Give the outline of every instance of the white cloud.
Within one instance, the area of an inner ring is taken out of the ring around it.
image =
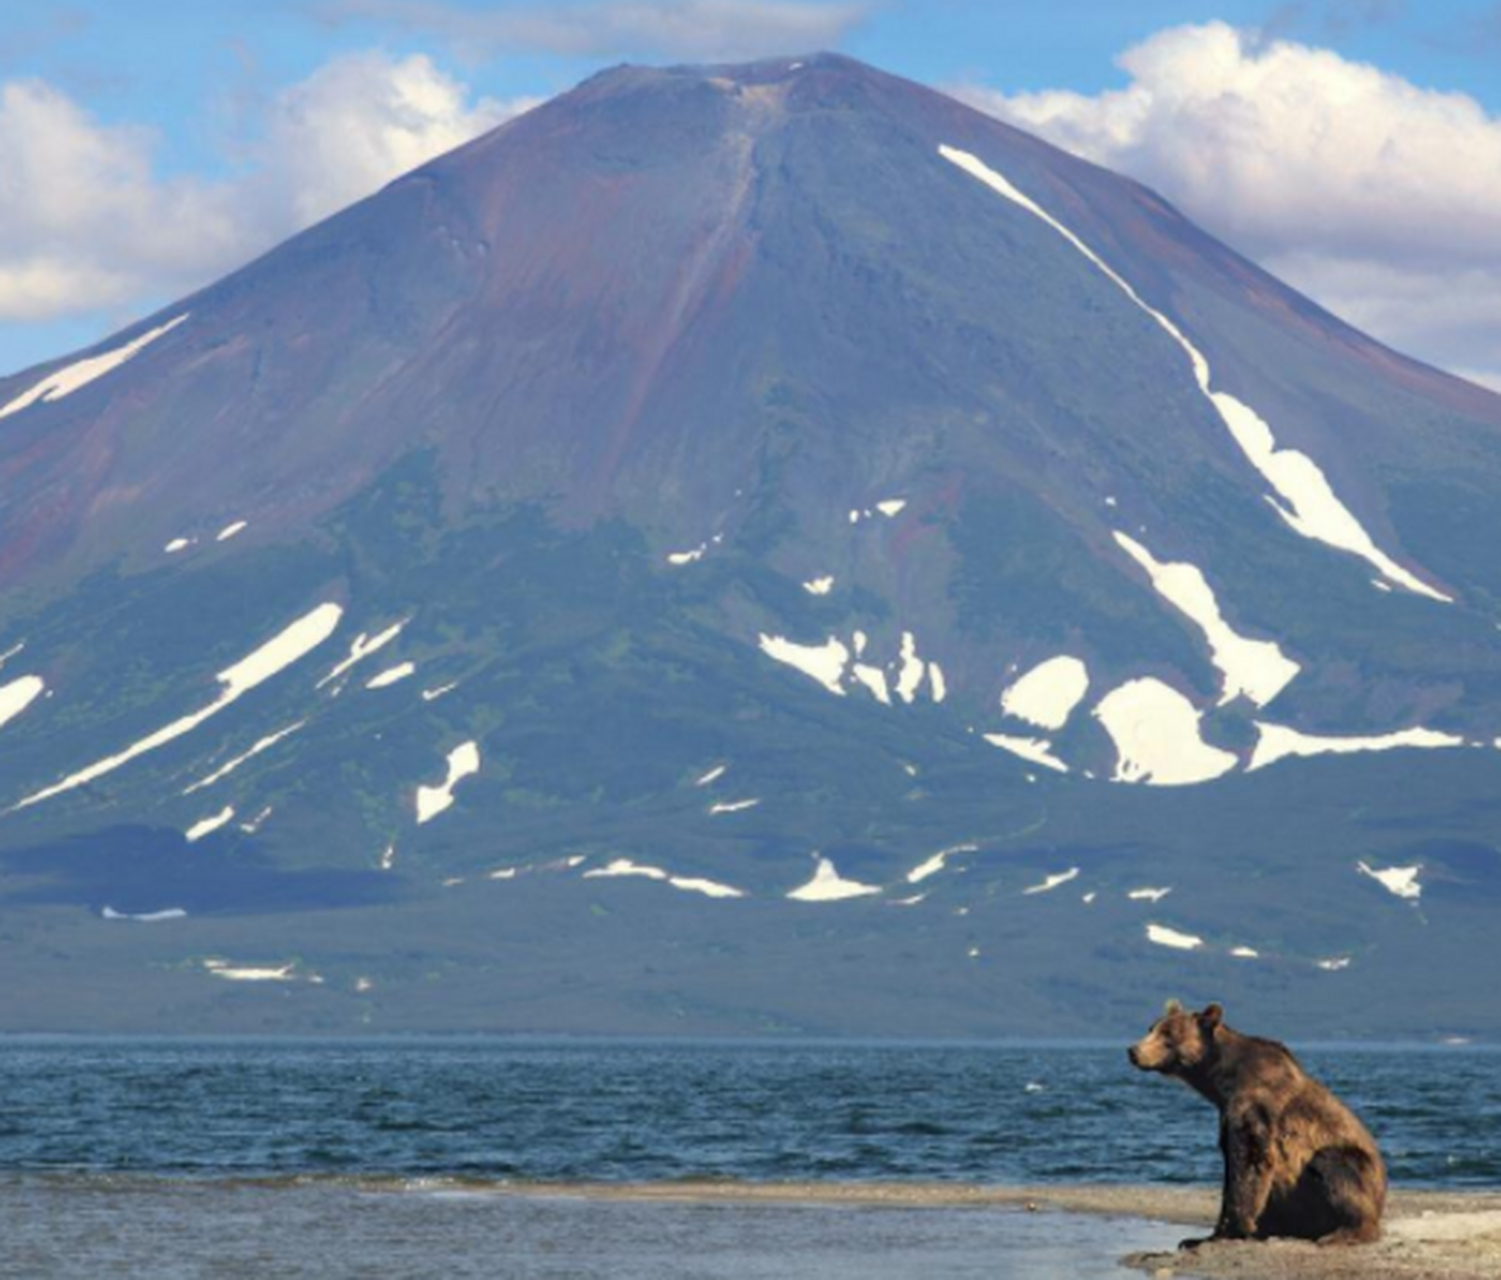
[[[868,16],[872,6],[865,3],[811,3],[782,0],[632,0],[610,3],[543,4],[502,10],[474,10],[438,0],[327,0],[318,11],[329,22],[368,21],[387,23],[446,39],[461,55],[487,57],[502,51],[523,50],[582,57],[614,57],[637,54],[706,60],[737,59],[811,51],[835,46]]]
[[[379,52],[338,57],[271,100],[244,174],[218,182],[162,176],[155,161],[156,139],[150,130],[102,123],[62,92],[38,79],[0,84],[0,323],[29,322],[108,311],[115,317],[201,285],[310,223],[369,193],[401,173],[499,123],[530,102],[473,101],[468,89],[421,55],[395,59]]]
[[[979,87],[960,91],[968,101],[1103,165],[1128,173],[1164,193],[1195,220],[1374,336],[1433,362],[1501,380],[1501,218],[1501,123],[1467,95],[1422,89],[1391,73],[1347,60],[1331,51],[1284,40],[1261,41],[1222,23],[1167,29],[1121,55],[1118,63],[1130,78],[1126,87],[1092,96],[1063,91],[1010,95]]]
[[[220,260],[239,236],[223,192],[190,180],[158,178],[153,170],[151,133],[130,127],[101,125],[64,94],[41,81],[29,80],[0,85],[0,197],[0,319],[31,321],[55,317],[77,309],[122,304],[148,280],[182,270],[190,274]]]
[[[395,177],[497,125],[534,103],[525,99],[502,103],[487,97],[471,104],[468,89],[419,54],[396,61],[381,53],[369,52],[338,57],[275,99],[260,152],[264,163],[258,182],[273,203],[284,202],[280,216],[290,224],[307,225],[368,194]]]

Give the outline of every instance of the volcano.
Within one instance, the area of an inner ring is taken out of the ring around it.
[[[1135,1026],[1164,993],[1228,1000],[1293,1032],[1435,1036],[1501,1033],[1489,979],[1501,957],[1501,399],[1368,339],[1216,241],[1155,194],[925,88],[832,54],[732,66],[613,69],[418,170],[228,277],[84,352],[0,380],[0,881],[1,1028],[895,1034],[1079,1033]]]

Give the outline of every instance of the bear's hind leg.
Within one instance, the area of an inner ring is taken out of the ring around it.
[[[1380,1221],[1384,1203],[1384,1178],[1369,1153],[1357,1147],[1331,1147],[1319,1152],[1310,1163],[1310,1172],[1315,1173],[1323,1194],[1325,1214],[1324,1230],[1314,1233],[1319,1245],[1340,1246],[1375,1242],[1380,1236]]]

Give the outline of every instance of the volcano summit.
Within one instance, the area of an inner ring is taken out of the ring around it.
[[[1323,1033],[1501,1033],[1489,986],[1501,935],[1501,399],[1370,341],[1206,235],[1153,193],[935,93],[836,55],[734,66],[611,70],[431,164],[89,352],[0,380],[0,893],[4,1028],[406,1029],[983,1033],[1124,1029],[1160,991],[1302,1010]]]

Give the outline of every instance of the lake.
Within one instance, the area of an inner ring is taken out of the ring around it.
[[[648,1182],[1207,1183],[1219,1178],[1213,1110],[1180,1085],[1130,1069],[1122,1045],[611,1043],[432,1038],[394,1041],[19,1039],[0,1040],[0,1258],[6,1275],[392,1275],[627,1277],[1118,1275],[1113,1261],[1127,1250],[1168,1247],[1183,1230],[1141,1221],[951,1208],[633,1203],[568,1194],[568,1186]],[[1501,1185],[1501,1052],[1476,1048],[1311,1047],[1303,1062],[1359,1111],[1381,1143],[1398,1186],[1463,1189]],[[562,1184],[544,1197],[504,1194],[533,1183]]]

